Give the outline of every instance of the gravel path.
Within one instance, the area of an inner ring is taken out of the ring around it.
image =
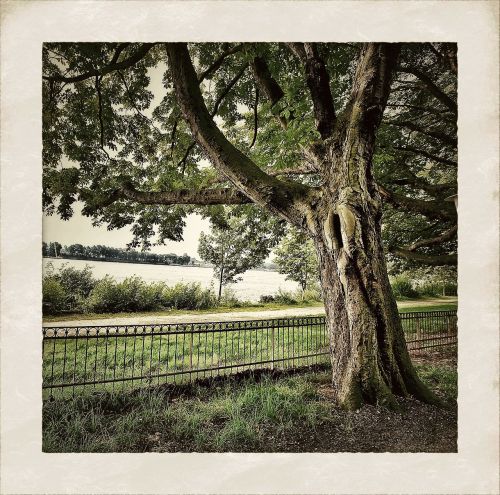
[[[324,307],[320,306],[314,307],[300,307],[277,310],[246,310],[222,313],[189,314],[189,313],[178,315],[157,315],[139,316],[132,313],[126,317],[104,318],[46,322],[42,323],[44,327],[66,327],[87,326],[110,325],[125,325],[135,324],[140,325],[178,323],[195,323],[244,320],[278,318],[323,315],[325,312]],[[423,301],[411,301],[411,306],[426,306],[432,303],[450,303],[457,300],[449,298],[447,300],[439,299],[427,299]],[[404,307],[410,304],[407,302],[398,303],[398,307],[404,310]]]
[[[156,324],[179,323],[194,323],[245,320],[306,316],[318,315],[322,315],[326,312],[323,307],[304,307],[302,308],[292,308],[280,310],[252,311],[243,311],[222,313],[218,313],[171,315],[134,316],[117,318],[107,318],[88,320],[77,320],[46,322],[42,325],[45,327],[65,327],[84,326],[107,325],[121,325],[132,324],[143,325]]]

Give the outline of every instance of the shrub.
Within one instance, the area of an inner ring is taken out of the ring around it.
[[[414,289],[412,284],[409,278],[403,275],[399,275],[394,277],[391,283],[392,290],[394,295],[396,299],[400,299],[413,298],[418,297],[418,292]]]
[[[297,297],[291,292],[289,291],[284,291],[280,287],[274,297],[275,302],[282,304],[294,305],[298,303]]]
[[[428,297],[438,297],[446,295],[449,296],[453,295],[456,296],[457,294],[457,284],[453,283],[433,282],[427,282],[417,287],[417,290],[420,295]]]
[[[139,311],[143,310],[156,309],[154,305],[154,301],[150,298],[145,297],[147,292],[148,287],[140,277],[134,276],[128,278],[117,284],[117,289],[119,294],[119,298],[122,303],[121,311]]]
[[[52,279],[58,282],[66,294],[64,305],[58,311],[80,311],[83,309],[84,299],[88,297],[96,282],[92,275],[92,270],[90,266],[86,266],[80,270],[76,268],[68,266],[65,263],[56,273],[53,269],[53,264],[48,264],[45,277]]]
[[[312,302],[323,301],[321,291],[319,284],[315,284],[305,290],[301,295],[303,301],[310,301]]]
[[[141,308],[146,309],[160,309],[164,308],[163,299],[163,293],[165,289],[165,284],[161,282],[156,283],[144,284],[139,294],[139,299],[138,303]]]
[[[417,287],[418,294],[425,297],[438,297],[442,295],[443,289],[443,285],[438,283],[432,282],[428,282]]]
[[[239,300],[236,295],[235,290],[227,286],[223,291],[222,296],[220,301],[220,305],[231,308],[237,308],[245,306],[249,304],[248,302]]]
[[[164,307],[163,298],[165,287],[164,283],[157,283],[147,284],[139,277],[135,276],[127,278],[121,282],[117,282],[111,277],[108,276],[98,281],[85,303],[86,312],[130,312],[154,310],[160,309]]]
[[[97,282],[84,304],[84,311],[89,312],[99,313],[106,312],[118,312],[123,310],[123,308],[126,304],[121,290],[114,278],[107,275],[105,277]]]
[[[96,280],[93,277],[91,267],[87,265],[82,269],[80,270],[76,268],[68,266],[65,263],[59,270],[56,276],[59,281],[66,291],[72,294],[79,295],[83,297],[87,297],[96,284]]]
[[[43,299],[42,308],[43,314],[51,315],[59,313],[67,308],[67,294],[60,282],[52,276],[45,276],[42,281],[42,301]]]
[[[213,292],[209,289],[203,289],[200,283],[183,283],[181,282],[171,287],[165,287],[162,294],[162,306],[175,309],[207,309],[216,306],[216,298]]]
[[[261,303],[271,303],[275,302],[275,296],[271,295],[261,295],[259,301]]]
[[[280,288],[275,295],[262,295],[259,300],[260,303],[268,303],[291,304],[293,305],[299,302],[313,302],[322,301],[321,290],[318,284],[316,284],[303,291],[299,289],[294,292],[284,291]]]

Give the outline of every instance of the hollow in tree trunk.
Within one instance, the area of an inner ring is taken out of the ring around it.
[[[320,276],[327,318],[327,328],[329,333],[332,370],[332,382],[334,395],[339,404],[349,409],[358,409],[363,403],[378,404],[393,408],[398,408],[394,395],[412,395],[421,400],[433,403],[437,401],[433,394],[421,383],[412,365],[407,349],[397,307],[389,284],[378,223],[373,221],[380,215],[368,216],[362,213],[360,205],[355,205],[351,198],[350,203],[338,202],[325,217],[323,235],[315,240],[320,266]]]

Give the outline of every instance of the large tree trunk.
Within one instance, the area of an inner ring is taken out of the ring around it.
[[[314,238],[320,266],[320,276],[329,330],[334,394],[340,404],[350,409],[356,409],[364,403],[378,404],[393,408],[398,408],[394,395],[411,395],[426,402],[437,402],[436,397],[421,383],[412,365],[407,349],[396,303],[390,287],[382,244],[380,227],[381,211],[380,198],[370,177],[364,173],[369,167],[357,168],[357,173],[352,174],[352,162],[350,168],[345,162],[337,170],[336,189],[318,210],[316,231],[321,233]]]

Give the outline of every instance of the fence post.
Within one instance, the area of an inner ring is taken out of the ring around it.
[[[453,333],[453,331],[450,316],[447,316],[447,333],[450,335],[454,334]]]
[[[272,352],[272,356],[271,369],[274,370],[275,349],[275,331],[274,322],[271,330],[272,330]]]
[[[416,319],[416,340],[420,341],[422,338],[422,332],[420,323],[420,319],[418,316]]]
[[[194,325],[192,323],[190,329],[191,329],[190,336],[190,341],[189,350],[190,356],[189,360],[190,364],[190,369],[192,372],[193,366],[193,346],[194,332],[193,334],[194,329]]]

